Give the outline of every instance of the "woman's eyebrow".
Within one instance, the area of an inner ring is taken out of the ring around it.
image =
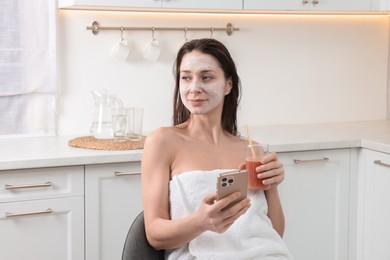
[[[195,72],[205,73],[210,72],[216,72],[215,70],[207,68],[208,69],[204,68],[206,69],[202,69],[198,71]],[[181,72],[179,73],[192,73],[192,71],[188,69],[184,69],[179,71]]]

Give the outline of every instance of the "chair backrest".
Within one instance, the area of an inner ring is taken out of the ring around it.
[[[128,232],[124,246],[122,254],[122,260],[135,260],[139,259],[158,260],[164,260],[164,250],[155,250],[148,242],[146,237],[144,221],[144,216],[143,211],[135,218]]]

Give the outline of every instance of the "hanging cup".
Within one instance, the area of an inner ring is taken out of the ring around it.
[[[143,52],[143,57],[148,60],[153,61],[159,60],[158,59],[161,53],[161,50],[158,42],[156,38],[155,40],[154,33],[155,29],[153,26],[152,31],[152,37],[151,41],[146,44],[144,49]]]
[[[126,61],[128,58],[130,53],[131,47],[127,40],[126,41],[123,37],[123,27],[121,27],[121,36],[120,41],[115,44],[112,50],[111,55],[114,58],[120,61]]]

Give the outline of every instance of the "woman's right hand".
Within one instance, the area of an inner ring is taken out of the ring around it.
[[[241,194],[238,192],[233,193],[217,201],[216,200],[216,193],[214,192],[205,195],[197,212],[196,212],[199,216],[202,225],[205,231],[207,230],[212,231],[218,233],[224,233],[234,222],[237,219],[247,211],[251,204],[249,198],[245,198],[238,202],[228,208],[226,208],[230,203],[237,199]]]

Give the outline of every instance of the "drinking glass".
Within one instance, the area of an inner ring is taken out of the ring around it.
[[[264,180],[257,177],[258,172],[256,172],[256,168],[261,165],[262,165],[260,161],[262,157],[269,153],[269,145],[267,144],[248,144],[245,151],[246,155],[245,157],[246,165],[246,169],[248,172],[248,188],[252,190],[255,190],[268,189],[270,185],[265,185],[261,182]]]
[[[123,108],[116,108],[112,109],[112,119],[113,137],[114,141],[118,142],[122,142],[127,140],[128,126],[128,120],[127,111],[126,109],[122,107]]]
[[[142,139],[143,121],[143,108],[139,107],[131,107],[127,109],[128,121],[128,139],[132,141],[138,141]]]

